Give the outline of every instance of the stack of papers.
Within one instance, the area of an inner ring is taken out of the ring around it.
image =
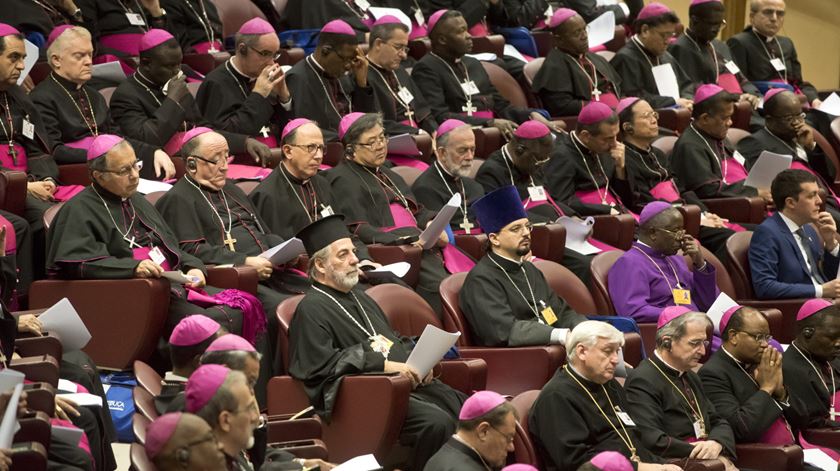
[[[292,260],[305,252],[305,248],[301,240],[297,238],[292,238],[260,254],[260,257],[267,259],[276,265],[280,265]]]
[[[764,188],[770,188],[772,182],[779,173],[790,168],[793,158],[791,155],[785,155],[777,154],[767,151],[763,151],[756,162],[750,170],[749,174],[743,185],[759,189]]]

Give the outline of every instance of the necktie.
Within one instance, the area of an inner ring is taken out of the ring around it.
[[[800,238],[805,248],[805,253],[809,264],[811,268],[810,272],[813,278],[820,284],[825,283],[825,278],[821,273],[817,264],[817,260],[815,259],[811,249],[810,240],[805,232],[803,227],[799,227],[795,232]]]

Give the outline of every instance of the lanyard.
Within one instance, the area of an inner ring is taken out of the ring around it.
[[[776,71],[777,75],[781,78],[787,83],[787,69],[783,51],[780,43],[777,37],[774,36],[773,38],[779,50],[781,63],[785,66],[783,74],[777,70]],[[753,30],[753,33],[756,37],[762,46],[769,60],[771,61],[775,58],[766,45],[764,40]]]
[[[682,397],[685,401],[689,408],[695,416],[695,420],[698,420],[703,428],[703,432],[705,433],[705,424],[701,409],[700,408],[700,404],[693,389],[689,383],[688,388],[691,393],[697,408],[694,407],[682,390],[671,380],[669,376],[664,373],[652,358],[650,361],[657,370],[672,386]]]
[[[311,190],[311,197],[314,203],[313,208],[313,212],[311,213],[292,183],[286,174],[285,165],[281,163],[281,167],[280,172],[283,176],[285,180],[288,184],[290,189],[297,199],[304,210],[310,222],[314,222],[314,218],[313,214],[317,215],[317,209],[318,205],[317,200],[317,192],[316,194],[313,187]],[[305,182],[300,185],[302,189],[306,182]]]
[[[88,119],[77,102],[66,88],[57,80],[51,71],[50,77],[65,93],[74,105],[81,116],[86,126],[94,137],[99,135],[95,114],[92,103],[84,86],[80,87],[85,96],[90,109],[91,119],[92,117],[92,123],[88,121]]]
[[[516,284],[504,268],[493,258],[491,254],[486,255],[503,273],[529,307],[539,321],[539,322],[544,324],[545,322],[539,315],[537,308],[537,303],[533,289],[527,276],[527,274],[521,264],[519,267],[524,277],[533,303],[533,308],[528,299],[522,291]]]
[[[694,127],[693,122],[689,126],[692,131],[703,141],[707,148],[713,155],[720,168],[722,176],[722,180],[724,184],[729,184],[726,180],[726,176],[728,171],[728,160],[725,156],[721,157],[711,146],[706,138]]]
[[[599,156],[595,156],[601,172],[605,177],[606,181],[605,190],[602,196],[597,180],[591,171],[585,156],[575,140],[577,140],[576,131],[571,131],[571,141],[578,153],[581,157],[585,166],[587,172],[593,183],[595,189],[603,205],[607,205],[607,197],[609,193],[609,187],[610,183],[609,178],[606,177],[606,173],[601,162]]]
[[[800,355],[806,360],[816,373],[830,397],[831,420],[834,420],[835,402],[835,394],[836,388],[833,368],[828,363],[829,370],[831,377],[831,390],[829,390],[828,385],[822,375],[807,355],[803,353],[793,341],[791,344]]]
[[[129,199],[128,204],[132,211],[130,222],[126,231],[125,232],[121,231],[107,204],[95,187],[92,184],[91,187],[97,195],[105,208],[108,215],[114,227],[124,240],[129,243],[129,247],[132,248],[136,245],[138,248],[143,247],[136,243],[134,237],[129,238],[128,235],[132,230],[135,220],[136,213]]]
[[[352,316],[346,308],[342,305],[330,294],[316,286],[313,286],[312,288],[329,298],[334,303],[352,320],[354,324],[370,338],[374,338],[377,334],[365,310],[353,292],[349,292],[360,309],[367,323],[370,327],[370,332]]]
[[[311,59],[311,55],[305,58],[306,63],[312,70],[318,79],[322,87],[324,93],[332,108],[340,120],[342,116],[333,100],[333,99],[326,87],[325,83],[320,73],[313,64],[314,59]],[[352,113],[352,102],[345,92],[341,84],[341,80],[338,80],[338,87],[341,93],[347,101],[348,105],[348,113]]]
[[[670,290],[673,290],[669,280],[663,271],[655,261],[643,250],[637,246],[633,245],[633,249],[637,250],[645,256],[657,269],[665,280],[668,285]],[[668,258],[665,258],[666,263],[668,264],[672,271],[674,275],[676,281],[676,285],[677,289],[682,289],[682,286],[680,282],[675,269]]]
[[[717,53],[710,41],[707,45],[711,56],[714,62],[715,82],[716,83],[718,82],[720,69]],[[696,48],[702,55],[703,51],[699,44],[687,31],[685,35],[693,44]]]

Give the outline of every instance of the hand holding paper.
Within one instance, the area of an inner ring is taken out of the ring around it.
[[[423,333],[405,363],[416,370],[419,374],[421,378],[425,377],[455,343],[460,336],[460,332],[453,333],[447,332],[431,325],[427,325]]]
[[[744,183],[745,186],[749,186],[755,188],[770,188],[772,182],[778,174],[782,171],[790,168],[793,158],[791,155],[785,155],[777,154],[767,151],[763,151],[756,162],[751,169],[747,178]]]
[[[452,217],[461,205],[461,197],[460,193],[455,193],[446,204],[438,213],[432,221],[420,235],[419,239],[424,250],[427,250],[434,246],[434,245],[450,222]]]
[[[297,257],[305,252],[305,248],[301,240],[297,238],[292,238],[260,254],[260,256],[269,260],[275,265],[281,265]]]
[[[66,351],[75,350],[79,350],[86,346],[91,339],[91,335],[78,313],[66,297],[61,300],[39,316],[40,321],[44,331],[55,333],[59,338],[63,346]]]

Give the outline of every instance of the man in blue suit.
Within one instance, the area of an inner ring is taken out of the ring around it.
[[[755,231],[749,249],[749,260],[755,293],[759,299],[804,298],[834,298],[840,295],[840,283],[837,279],[840,246],[835,224],[830,214],[820,210],[821,201],[817,180],[813,175],[803,170],[785,170],[778,175],[771,185],[771,193],[778,212],[763,222]]]

